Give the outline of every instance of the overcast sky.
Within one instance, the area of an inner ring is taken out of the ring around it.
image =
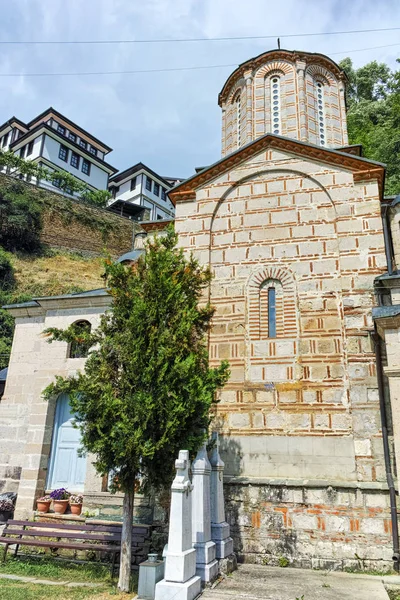
[[[396,0],[218,0],[0,0],[0,41],[149,39],[267,35],[280,35],[283,48],[325,53],[337,61],[349,55],[357,67],[375,59],[395,66],[400,53],[400,31],[332,36],[285,38],[283,34],[392,27],[400,26],[400,2]],[[186,177],[193,173],[194,167],[210,164],[220,158],[220,112],[216,97],[235,66],[201,70],[146,74],[58,77],[0,77],[0,123],[14,115],[26,122],[51,105],[115,149],[108,157],[113,166],[123,169],[141,161],[162,175]],[[79,72],[84,71],[114,71],[220,65],[236,65],[277,45],[275,40],[236,41],[154,44],[78,45],[0,45],[0,74]],[[398,43],[398,46],[354,52],[354,50]]]

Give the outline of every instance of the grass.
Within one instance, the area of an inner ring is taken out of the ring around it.
[[[393,591],[395,590],[387,590],[388,595],[390,600],[400,600],[400,592],[399,590]]]
[[[36,600],[40,599],[51,600],[124,600],[132,598],[132,594],[122,594],[110,586],[102,588],[69,588],[65,586],[54,586],[34,584],[28,584],[20,582],[0,579],[0,598],[3,600]]]
[[[6,600],[36,600],[41,597],[50,600],[126,600],[128,596],[119,592],[116,588],[117,576],[112,583],[108,566],[95,563],[86,563],[82,564],[65,561],[57,561],[49,557],[7,557],[6,563],[0,565],[0,574],[7,574],[28,577],[33,577],[43,580],[101,584],[101,586],[94,588],[77,587],[71,588],[63,585],[55,586],[21,582],[10,580],[0,579],[0,598]],[[135,572],[132,578],[132,590],[137,590],[137,575]],[[133,598],[131,591],[129,599]]]
[[[86,563],[82,564],[64,561],[58,561],[45,557],[21,557],[15,558],[8,555],[5,563],[0,563],[0,573],[6,573],[21,576],[36,577],[42,579],[50,579],[56,581],[60,581],[99,582],[110,582],[110,568],[106,565],[91,563]]]
[[[97,257],[93,258],[84,257],[78,254],[52,251],[42,255],[13,255],[12,262],[15,271],[16,293],[36,297],[52,295],[59,295],[103,287],[104,282],[101,276],[104,271],[102,259]]]

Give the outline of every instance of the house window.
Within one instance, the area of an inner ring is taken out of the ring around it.
[[[276,337],[276,291],[274,287],[269,287],[268,290],[268,337],[273,338],[271,337]]]
[[[316,109],[317,117],[317,125],[320,144],[323,146],[326,144],[326,129],[325,106],[325,101],[324,86],[321,82],[317,82],[316,87],[316,95],[317,111]]]
[[[76,339],[70,344],[68,356],[70,358],[83,358],[87,357],[91,345],[85,337],[91,332],[91,324],[87,321],[83,320],[75,323],[73,325],[74,330],[76,334]]]
[[[91,168],[91,164],[88,160],[84,159],[83,158],[82,167],[82,172],[87,175],[88,175],[89,177]]]
[[[152,191],[152,180],[147,175],[146,177],[146,182],[145,186],[146,190],[151,191]]]
[[[271,132],[275,134],[281,134],[281,116],[280,93],[280,81],[279,77],[272,77],[270,81],[271,110],[270,112],[271,116]]]
[[[7,145],[8,140],[9,136],[8,132],[7,134],[5,134],[3,138],[2,145],[3,147]]]
[[[91,145],[89,149],[90,153],[94,155],[95,156],[97,156],[97,149],[93,146]]]
[[[57,131],[61,134],[65,136],[66,132],[66,128],[63,126],[59,124],[57,128]]]
[[[34,144],[34,140],[30,141],[27,147],[27,156],[31,155],[33,151]]]
[[[74,133],[70,132],[69,131],[69,136],[68,136],[70,140],[76,143],[77,137]]]
[[[78,154],[74,152],[71,153],[71,158],[70,162],[71,166],[72,166],[78,169],[79,168],[80,158]]]
[[[120,186],[115,186],[117,187],[113,187],[111,191],[112,195],[113,200],[114,199],[116,198],[116,194],[119,192],[120,188]]]
[[[61,145],[60,144],[59,157],[62,161],[67,162],[68,158],[68,150],[65,146]]]
[[[137,177],[133,177],[131,180],[130,185],[130,191],[131,191],[135,190],[137,182]]]
[[[79,144],[82,148],[87,149],[87,142],[85,140],[81,139],[80,138]]]
[[[60,188],[60,180],[58,179],[56,179],[52,181],[53,185],[57,188]]]
[[[26,149],[26,146],[23,146],[20,150],[20,157],[23,158],[24,158]]]
[[[156,196],[159,196],[160,186],[158,183],[154,182],[154,189],[153,191]]]
[[[166,192],[165,188],[161,187],[161,199],[164,201],[166,201]]]

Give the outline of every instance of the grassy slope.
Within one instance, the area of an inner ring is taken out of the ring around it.
[[[39,296],[58,295],[102,287],[104,283],[101,276],[104,271],[101,258],[84,258],[77,254],[51,252],[47,255],[42,256],[26,255],[13,255],[12,262],[15,272],[16,286],[15,293],[27,295],[32,297]]]

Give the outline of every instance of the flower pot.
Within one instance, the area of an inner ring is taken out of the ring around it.
[[[54,512],[57,514],[64,514],[66,510],[69,503],[68,499],[64,500],[54,500],[53,503]]]
[[[40,512],[47,513],[49,510],[51,502],[51,500],[46,501],[42,501],[38,500],[37,503],[37,510]]]
[[[12,518],[13,512],[11,511],[3,511],[5,512],[0,512],[0,523],[5,523],[10,519]]]
[[[82,504],[71,503],[70,505],[71,513],[75,515],[80,515],[82,511]]]

